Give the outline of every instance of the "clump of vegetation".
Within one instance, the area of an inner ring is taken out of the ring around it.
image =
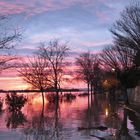
[[[57,95],[55,94],[49,94],[46,96],[48,101],[50,102],[48,103],[54,103],[58,101],[63,102],[70,102],[75,99],[76,99],[76,95],[70,94],[72,93],[68,93],[63,95],[58,98],[57,99]]]
[[[59,100],[61,100],[61,98],[58,98],[56,94],[52,93],[53,94],[48,94],[46,95],[47,99],[49,102],[50,103],[54,103],[58,101]]]
[[[63,99],[63,101],[65,101],[69,102],[75,99],[76,99],[76,95],[70,94],[72,93],[66,93],[68,94],[64,94]]]
[[[19,126],[23,126],[27,121],[27,119],[25,115],[19,110],[20,111],[13,111],[9,113],[8,112],[8,116],[6,120],[6,124],[7,128],[11,128],[14,129],[18,127]]]
[[[77,95],[80,97],[90,96],[89,95],[89,93],[81,93]]]
[[[17,111],[21,110],[21,109],[25,104],[27,102],[27,98],[23,95],[18,95],[15,93],[11,93],[13,94],[7,94],[6,97],[6,104],[8,105],[8,109],[11,111]]]

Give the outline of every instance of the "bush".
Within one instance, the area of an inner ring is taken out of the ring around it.
[[[8,105],[8,109],[11,111],[17,111],[21,110],[21,109],[25,104],[27,102],[27,98],[25,97],[23,96],[25,95],[18,95],[15,93],[10,93],[12,94],[7,94],[6,97],[6,104]]]
[[[55,103],[58,99],[56,95],[57,94],[52,94],[54,93],[50,94],[46,94],[48,95],[46,96],[48,101],[51,103]]]

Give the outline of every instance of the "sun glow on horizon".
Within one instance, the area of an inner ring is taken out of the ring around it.
[[[0,83],[1,81],[0,88],[2,90],[22,90],[29,89],[30,86],[26,83],[25,83],[21,77],[15,76],[16,77],[12,76],[14,77],[0,77]]]

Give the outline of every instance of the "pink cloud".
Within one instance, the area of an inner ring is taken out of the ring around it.
[[[11,2],[3,0],[0,3],[0,10],[1,14],[7,15],[8,14],[14,14],[25,13],[29,15],[33,15],[44,12],[49,11],[62,9],[67,8],[71,6],[76,4],[80,4],[84,5],[89,3],[92,0],[74,0],[66,1],[60,0],[59,2],[54,0],[30,0],[26,1],[28,0],[20,1],[22,0],[9,1]]]
[[[114,9],[118,9],[120,6],[115,7],[113,3],[121,5],[121,0],[111,0],[113,1],[107,0],[10,0],[1,0],[0,3],[0,13],[6,15],[11,14],[15,14],[26,13],[28,17],[29,16],[30,16],[45,12],[50,11],[59,10],[71,7],[72,6],[78,5],[84,7],[85,7],[89,10],[94,12],[93,13],[97,15],[97,17],[98,17],[105,20],[109,20],[110,16],[111,15],[107,12],[106,14],[106,11],[99,11],[100,8],[97,6],[97,10],[96,7],[96,5],[98,5],[107,7],[112,10]]]
[[[14,4],[2,1],[0,3],[0,10],[1,14],[7,15],[8,14],[15,14],[16,12],[16,14],[20,13],[24,11],[24,7]]]

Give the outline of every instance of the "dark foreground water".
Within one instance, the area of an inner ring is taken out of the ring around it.
[[[42,106],[42,99],[40,93],[27,93],[24,95],[28,97],[28,102],[21,111],[15,112],[9,112],[4,104],[4,111],[0,115],[0,140],[140,140],[140,116],[130,111],[123,108],[123,106],[119,105],[114,102],[108,100],[105,95],[97,95],[92,98],[88,99],[88,96],[83,97],[77,96],[76,99],[70,100],[64,100],[58,103],[49,103],[45,98],[45,107]],[[1,94],[1,97],[4,98],[4,94]]]

